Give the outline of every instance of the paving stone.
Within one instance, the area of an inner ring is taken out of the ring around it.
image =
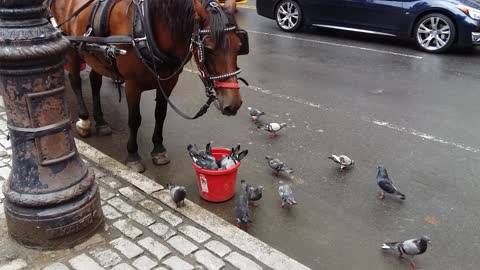
[[[126,257],[129,259],[131,259],[143,253],[145,251],[138,246],[132,242],[126,239],[121,237],[114,240],[110,242],[111,245],[118,250]]]
[[[112,250],[110,249],[104,250],[98,249],[91,252],[90,253],[100,264],[101,266],[105,267],[109,267],[114,266],[120,263],[122,260],[120,256]]]
[[[108,201],[109,204],[113,206],[120,211],[126,214],[133,212],[135,209],[135,208],[128,204],[123,200],[117,197],[116,197],[109,200]]]
[[[0,265],[0,270],[19,270],[24,268],[27,267],[27,263],[23,260],[21,259],[17,259],[15,260],[14,260],[2,265]]]
[[[11,142],[9,139],[8,141],[6,137],[2,138],[0,138],[0,144],[5,148],[7,148],[5,149],[11,148]]]
[[[136,269],[131,266],[125,263],[122,263],[110,269],[113,270],[134,270]]]
[[[110,199],[115,196],[115,194],[102,187],[100,187],[100,196],[102,200],[106,200]]]
[[[103,205],[102,208],[104,215],[106,218],[112,220],[122,217],[123,216],[112,207],[113,206],[107,205]]]
[[[167,248],[167,247],[151,238],[152,237],[148,237],[139,241],[138,240],[138,244],[154,255],[159,261],[163,259],[166,256],[172,252]]]
[[[136,270],[133,267],[125,263],[122,263],[118,265],[110,269],[113,270]]]
[[[206,245],[205,243],[205,247],[216,254],[221,257],[223,257],[231,251],[231,249],[226,245],[218,241],[214,240],[211,240],[213,241],[209,241]]]
[[[152,194],[152,193],[163,189],[163,186],[159,184],[148,178],[147,178],[142,175],[133,174],[132,176],[127,179],[128,182],[144,192],[148,194]]]
[[[163,211],[163,207],[156,203],[150,200],[145,200],[141,202],[140,201],[140,205],[146,209],[147,210],[155,214],[157,214]]]
[[[236,252],[233,252],[228,255],[225,259],[226,260],[233,265],[241,270],[262,270],[262,267],[257,264],[248,258]]]
[[[143,232],[130,223],[131,222],[124,219],[123,220],[119,220],[114,223],[113,224],[113,225],[129,238],[134,239],[143,234]]]
[[[132,265],[136,267],[137,269],[142,270],[149,270],[158,265],[158,263],[152,260],[146,256],[141,256],[141,257],[132,262]]]
[[[188,240],[181,236],[175,236],[171,238],[167,241],[167,242],[184,256],[188,255],[198,249],[198,247]]]
[[[148,227],[152,232],[158,236],[162,237],[165,241],[166,240],[175,235],[176,235],[176,231],[172,230],[168,225],[161,223],[158,222]]]
[[[4,179],[2,180],[7,180],[9,176],[11,169],[8,167],[1,167],[0,170],[0,178]]]
[[[198,251],[194,254],[196,261],[204,266],[209,270],[218,270],[225,266],[225,263],[220,259],[207,250],[201,250],[199,251]]]
[[[190,225],[186,225],[178,228],[178,230],[182,233],[186,235],[194,240],[199,243],[202,243],[209,239],[211,236],[207,233],[197,228]]]
[[[96,234],[94,235],[86,241],[74,247],[74,250],[78,251],[82,251],[88,248],[89,247],[105,242],[104,238],[100,235],[98,234]]]
[[[43,270],[69,270],[69,268],[63,264],[61,263],[55,262],[57,263],[54,263],[42,269]]]
[[[106,174],[101,171],[100,170],[96,168],[92,168],[94,172],[95,176],[95,177],[97,180],[101,178],[106,176]]]
[[[117,189],[122,186],[120,182],[118,182],[115,178],[107,176],[105,177],[99,178],[99,182],[100,181],[107,185],[111,188],[116,190]]]
[[[172,269],[177,270],[194,270],[194,266],[177,257],[178,256],[173,256],[169,258],[162,262],[165,266],[166,265]]]
[[[183,220],[179,217],[167,211],[163,211],[159,216],[171,225],[173,226],[177,226],[179,224],[183,222]]]
[[[154,223],[156,221],[151,216],[139,210],[135,210],[134,212],[128,214],[127,216],[131,219],[144,226],[148,226]]]
[[[93,259],[88,256],[84,254],[79,255],[73,258],[68,261],[71,266],[75,269],[78,270],[82,270],[86,269],[91,270],[103,270],[104,268],[97,264]]]
[[[121,194],[125,196],[129,199],[136,202],[140,201],[146,198],[139,192],[131,187],[125,187],[118,190]]]

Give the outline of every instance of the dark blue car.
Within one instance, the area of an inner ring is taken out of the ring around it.
[[[467,0],[257,0],[257,11],[259,15],[276,20],[278,26],[284,31],[293,32],[299,30],[302,25],[314,26],[397,37],[404,39],[413,39],[420,49],[428,52],[437,53],[443,52],[455,45],[466,47],[480,44],[480,3]]]

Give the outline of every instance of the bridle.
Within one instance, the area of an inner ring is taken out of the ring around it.
[[[241,69],[237,67],[236,70],[217,75],[212,76],[205,65],[205,38],[212,34],[210,29],[200,29],[199,23],[196,23],[192,36],[190,47],[192,53],[199,72],[199,76],[205,87],[207,97],[217,94],[213,88],[240,89],[239,81],[231,82],[224,81],[227,79],[236,76],[241,73]],[[218,3],[213,1],[209,1],[206,6],[207,10],[215,10],[224,16],[223,12],[224,12]],[[223,30],[224,33],[229,32],[238,32],[237,26],[228,26],[228,21],[224,20],[225,27]],[[243,81],[247,84],[245,80],[241,78],[237,78],[242,81]],[[247,45],[248,47],[248,40]]]
[[[175,112],[184,118],[192,120],[196,119],[205,114],[210,106],[217,98],[215,88],[233,89],[238,90],[240,89],[239,80],[248,85],[247,80],[238,77],[236,82],[228,82],[223,80],[239,75],[241,71],[237,66],[236,70],[217,75],[211,75],[205,64],[205,45],[204,43],[207,36],[211,35],[211,29],[201,29],[200,22],[195,21],[194,28],[189,47],[189,52],[179,69],[166,78],[161,78],[158,74],[156,65],[153,65],[153,71],[147,64],[147,67],[152,73],[156,77],[158,86],[163,96]],[[199,76],[205,87],[205,94],[208,99],[204,105],[200,109],[195,116],[191,117],[182,112],[173,104],[165,93],[161,85],[160,81],[171,78],[181,72],[185,63],[193,55],[198,71]],[[211,0],[207,0],[207,4],[206,9],[216,9],[223,18],[225,27],[222,32],[230,32],[235,31],[242,41],[242,46],[237,55],[248,54],[249,50],[248,37],[246,30],[240,30],[235,26],[228,26],[228,21],[223,10],[217,2]]]

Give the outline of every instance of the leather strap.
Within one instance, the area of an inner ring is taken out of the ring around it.
[[[230,82],[218,81],[214,81],[213,84],[215,88],[224,88],[235,89],[239,89],[240,87],[239,83],[237,82]]]

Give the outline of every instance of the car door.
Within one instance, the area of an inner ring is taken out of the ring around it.
[[[344,0],[301,0],[300,3],[303,3],[303,10],[306,15],[314,24],[317,23],[335,24],[339,24],[344,23],[346,18],[343,9],[343,4]]]
[[[346,22],[353,27],[358,26],[356,27],[372,30],[377,30],[381,32],[391,33],[398,32],[403,25],[402,21],[405,17],[405,10],[403,6],[403,0],[343,0],[344,2],[346,13]]]

